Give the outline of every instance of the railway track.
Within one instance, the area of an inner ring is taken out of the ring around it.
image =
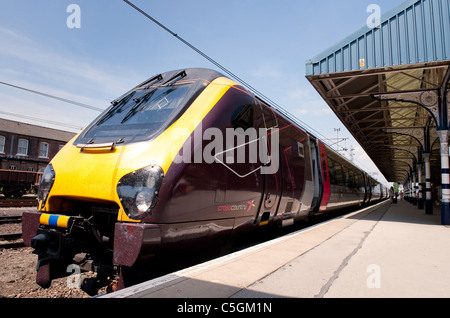
[[[11,216],[7,215],[8,216],[0,216],[0,224],[14,223],[18,223],[21,222],[22,218],[22,216],[20,215],[15,216]]]
[[[0,249],[16,248],[23,247],[25,246],[23,241],[22,238],[22,233],[9,233],[7,234],[0,234]],[[6,243],[2,242],[6,240]]]
[[[15,232],[20,228],[20,224],[22,219],[21,215],[8,215],[6,216],[0,216],[0,223],[2,234],[0,234],[0,249],[20,248],[25,246],[23,241],[21,232]]]
[[[37,203],[36,198],[23,198],[19,199],[0,199],[0,208],[4,208],[21,207],[36,207]]]

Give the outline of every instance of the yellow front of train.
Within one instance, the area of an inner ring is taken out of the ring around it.
[[[120,208],[117,221],[127,221],[136,222],[143,217],[129,217],[135,211],[124,205],[117,190],[120,186],[119,181],[128,174],[135,173],[152,166],[159,166],[163,174],[167,171],[184,143],[194,129],[230,87],[237,84],[225,78],[219,78],[210,84],[206,82],[202,83],[206,88],[190,106],[181,117],[154,139],[148,140],[140,140],[122,145],[120,141],[124,137],[119,137],[118,141],[100,144],[94,143],[77,143],[78,136],[71,141],[58,153],[44,173],[39,195],[39,210],[44,212],[63,211],[70,209],[70,201],[115,202]],[[169,103],[168,94],[155,103]]]
[[[202,69],[164,73],[143,83],[113,102],[112,106],[65,146],[53,159],[44,172],[38,193],[38,212],[25,212],[23,218],[23,234],[25,243],[35,248],[35,254],[39,254],[37,283],[46,288],[50,285],[56,267],[68,266],[78,254],[92,254],[95,263],[104,262],[111,266],[132,266],[140,252],[144,240],[152,236],[156,243],[159,235],[156,228],[141,222],[157,204],[159,188],[169,168],[188,137],[227,91],[236,83],[224,77],[210,74]]]

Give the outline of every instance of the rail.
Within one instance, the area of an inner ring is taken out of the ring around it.
[[[4,233],[0,234],[0,249],[20,248],[25,246],[24,242],[22,238],[22,232],[14,232],[12,233]],[[5,216],[0,216],[0,224],[16,223],[20,223],[22,220],[22,216],[10,215]],[[10,228],[6,227],[1,230],[10,232],[14,231]]]
[[[22,217],[21,215],[15,216],[11,216],[7,215],[9,216],[0,216],[0,224],[13,223],[20,223],[22,219]]]
[[[22,238],[22,233],[9,233],[7,234],[0,234],[0,249],[18,248],[22,247],[26,246],[25,245]],[[3,241],[8,241],[4,244]]]
[[[21,198],[19,199],[0,199],[0,208],[4,208],[23,207],[34,207],[38,206],[36,198]]]

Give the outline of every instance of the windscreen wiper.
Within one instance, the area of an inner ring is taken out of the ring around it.
[[[153,84],[154,81],[160,82],[159,81],[163,80],[162,74],[160,74],[144,82],[137,86],[139,88],[144,87],[142,86],[146,85],[145,89],[148,89],[151,85],[149,84]]]
[[[118,98],[113,101],[112,102],[113,105],[120,103],[122,99],[123,99],[128,96],[133,92],[139,89],[144,88],[142,89],[148,89],[151,85],[159,82],[163,80],[162,74],[159,74],[143,82],[132,89],[126,93],[122,95]],[[146,86],[147,87],[142,88],[144,87],[142,86]]]
[[[163,80],[163,78],[161,74],[159,74],[145,81],[134,88],[120,97],[110,103],[113,105],[113,108],[109,110],[109,111],[96,125],[100,125],[109,119],[114,115],[121,112],[122,111],[122,107],[128,103],[130,98],[131,98],[138,89],[144,87],[142,86],[147,86],[143,89],[147,89],[152,85]]]
[[[183,78],[187,76],[185,70],[183,70],[175,75],[171,78],[162,84],[162,86],[170,86],[174,84],[175,82],[174,80],[178,78],[179,77]]]
[[[122,119],[121,124],[125,123],[128,120],[136,114],[139,107],[145,102],[151,98],[157,89],[158,88],[155,88],[142,97],[134,99],[135,103],[136,103],[130,110],[124,118]]]
[[[113,108],[108,111],[97,123],[96,125],[98,126],[102,124],[112,117],[117,113],[121,112],[123,106],[127,104],[128,103],[130,98],[134,95],[134,92],[131,92],[130,94],[124,97],[119,101],[114,101],[112,102]]]

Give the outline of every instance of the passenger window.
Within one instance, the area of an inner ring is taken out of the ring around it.
[[[336,165],[334,161],[335,160],[329,159],[329,167],[330,183],[334,185],[337,185],[337,181],[335,177],[336,175]]]
[[[345,185],[344,184],[343,175],[343,170],[341,165],[337,162],[336,163],[335,168],[334,173],[335,171],[335,184],[341,186]]]

